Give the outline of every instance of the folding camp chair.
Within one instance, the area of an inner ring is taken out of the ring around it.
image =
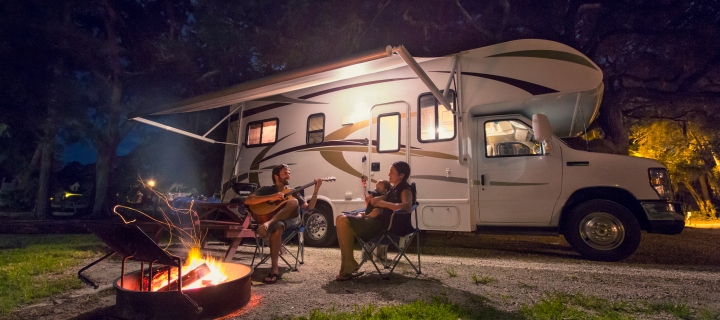
[[[401,258],[404,257],[413,268],[417,274],[421,274],[420,254],[420,245],[419,230],[416,195],[416,188],[415,183],[411,183],[411,190],[413,197],[413,205],[410,212],[403,210],[397,210],[392,213],[390,225],[387,230],[381,232],[368,241],[364,241],[356,234],[356,238],[361,245],[363,252],[363,261],[359,264],[358,269],[368,260],[373,263],[381,278],[387,280],[389,276],[394,270]],[[390,271],[384,274],[377,265],[372,257],[378,258],[374,252],[376,247],[380,245],[393,245],[398,251],[397,255],[389,262]],[[418,259],[417,268],[406,255],[406,251],[413,238],[417,239],[417,255]],[[412,226],[412,213],[415,213],[415,227]]]
[[[298,271],[298,264],[304,264],[304,232],[305,228],[304,223],[304,218],[305,214],[309,214],[316,209],[310,210],[301,210],[300,215],[301,224],[297,228],[284,230],[282,235],[280,257],[292,271]],[[251,263],[253,270],[270,259],[269,248],[269,242],[267,238],[260,237],[257,233],[258,224],[252,221],[250,227],[255,233],[256,246]],[[296,254],[294,254],[286,247],[294,237],[298,237],[298,248]],[[285,258],[283,253],[288,253],[295,261],[294,268]],[[259,262],[256,264],[253,263],[258,255]],[[267,246],[268,248],[268,254],[264,251]]]

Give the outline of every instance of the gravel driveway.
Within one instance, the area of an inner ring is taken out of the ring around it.
[[[308,315],[313,309],[325,310],[334,306],[337,311],[351,311],[354,305],[406,304],[419,299],[429,300],[433,297],[446,296],[453,302],[476,308],[490,308],[509,317],[523,305],[536,303],[548,293],[559,292],[588,295],[615,301],[662,303],[682,303],[692,308],[720,312],[720,229],[706,229],[686,228],[681,235],[672,236],[643,233],[640,247],[636,253],[623,261],[612,263],[585,261],[560,237],[474,235],[431,232],[423,234],[422,274],[417,276],[409,265],[401,262],[391,280],[384,281],[379,278],[371,264],[362,267],[369,274],[348,282],[333,282],[339,268],[339,250],[335,248],[306,248],[305,263],[298,272],[285,272],[276,285],[254,285],[252,303],[233,318],[240,319],[269,319],[280,317]],[[109,286],[110,281],[119,276],[119,262],[104,262],[89,271],[90,276],[105,284],[99,291],[86,289],[61,295],[15,312],[13,318],[66,319],[78,316],[82,319],[113,318],[114,292]],[[252,247],[244,247],[235,255],[235,262],[249,264]],[[267,267],[261,267],[253,275],[253,280],[259,282],[268,272]],[[648,318],[674,318],[668,314],[641,315]],[[474,284],[472,275],[488,280],[488,284]],[[223,247],[215,246],[210,251],[221,255]]]

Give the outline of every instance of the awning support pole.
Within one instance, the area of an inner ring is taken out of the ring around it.
[[[435,85],[416,61],[409,53],[403,45],[393,48],[393,52],[399,54],[400,56],[406,63],[416,74],[431,92],[435,97],[446,109],[456,115],[456,111],[453,110],[448,102]]]
[[[238,106],[221,120],[219,122],[203,135],[203,137],[205,137],[209,134],[223,122],[238,110],[242,105],[243,104],[238,103]]]
[[[159,123],[142,118],[138,117],[130,119],[140,122],[170,131],[178,133],[194,138],[207,142],[214,143],[226,144],[231,145],[236,145],[238,144],[223,142],[215,141],[211,139],[185,131],[178,129]]]
[[[453,78],[457,70],[458,66],[459,56],[455,56],[453,66],[453,68],[448,79],[448,81],[443,92],[444,97],[446,101],[449,96],[449,90],[451,83],[452,85]]]

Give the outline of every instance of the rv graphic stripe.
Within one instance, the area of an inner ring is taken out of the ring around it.
[[[411,77],[407,78],[399,78],[379,80],[360,83],[338,87],[324,90],[298,97],[298,99],[304,100],[330,93],[344,90],[359,87],[381,83],[388,82],[405,80],[414,79],[418,79],[415,77]],[[259,107],[244,111],[243,113],[243,117],[251,116],[252,115],[289,105],[290,103],[273,103],[265,105]]]
[[[412,179],[421,179],[432,180],[449,182],[456,183],[468,183],[468,178],[452,177],[441,176],[431,175],[414,175],[413,174]]]
[[[479,73],[471,72],[462,72],[463,75],[478,77],[497,81],[516,87],[525,91],[533,95],[539,95],[559,92],[557,90],[522,80],[506,77],[495,75]],[[445,73],[450,73],[450,71],[432,71],[430,72]]]
[[[491,181],[490,180],[489,185],[498,186],[529,186],[542,185],[546,185],[550,183],[525,183],[505,182]]]
[[[488,56],[488,57],[529,57],[550,59],[570,62],[578,64],[589,67],[595,70],[598,70],[592,63],[585,58],[581,56],[568,52],[552,50],[525,50],[523,51],[519,51],[509,52]]]

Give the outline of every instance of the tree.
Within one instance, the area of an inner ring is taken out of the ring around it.
[[[633,155],[656,159],[668,167],[675,190],[683,189],[689,192],[698,208],[704,216],[715,218],[717,213],[716,201],[720,193],[718,189],[718,171],[719,165],[717,158],[712,149],[712,145],[717,145],[718,140],[712,141],[720,132],[717,127],[712,131],[692,122],[679,122],[663,119],[638,121],[631,129],[631,136],[634,142],[631,151]]]

